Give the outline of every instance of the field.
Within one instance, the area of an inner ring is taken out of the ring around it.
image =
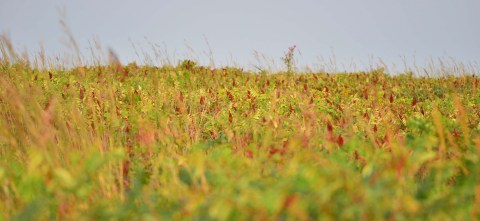
[[[355,73],[294,73],[290,71],[275,73],[256,73],[230,67],[211,69],[187,60],[176,65],[159,67],[130,65],[81,66],[69,69],[54,68],[38,69],[21,62],[11,62],[3,59],[0,68],[0,220],[319,220],[479,220],[480,213],[480,79],[468,73],[458,76],[421,77],[408,73],[392,77],[382,69]]]

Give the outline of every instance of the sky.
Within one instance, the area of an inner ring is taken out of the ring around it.
[[[298,66],[308,65],[312,68],[333,67],[340,69],[361,69],[383,61],[388,65],[400,68],[411,65],[426,65],[429,60],[441,57],[461,62],[478,64],[480,55],[480,0],[474,0],[262,0],[244,0],[240,1],[220,0],[83,0],[0,0],[0,32],[9,36],[16,48],[25,49],[32,53],[39,50],[41,44],[48,55],[60,55],[73,52],[59,21],[64,20],[74,37],[83,56],[92,59],[90,49],[97,41],[104,52],[110,48],[115,51],[122,63],[145,62],[144,51],[152,58],[151,63],[158,65],[167,57],[174,62],[183,59],[194,59],[205,65],[234,65],[247,68],[271,66],[282,69],[281,58],[289,46],[296,45],[297,49],[295,56]],[[161,52],[162,56],[155,56],[152,47]]]

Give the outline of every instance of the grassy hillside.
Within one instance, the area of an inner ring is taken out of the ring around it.
[[[471,76],[428,78],[415,78],[408,74],[393,77],[380,70],[367,73],[332,74],[323,73],[303,74],[282,73],[263,75],[230,68],[212,70],[185,62],[177,67],[102,66],[77,68],[70,70],[36,70],[21,64],[2,63],[0,70],[0,220],[139,220],[236,220],[448,220],[475,220],[480,218],[480,78]]]

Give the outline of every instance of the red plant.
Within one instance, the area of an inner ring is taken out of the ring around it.
[[[218,135],[214,132],[212,131],[210,131],[210,134],[212,139],[216,139]]]
[[[337,143],[339,146],[343,146],[344,142],[344,141],[341,135],[339,135],[337,139]]]
[[[182,103],[184,101],[184,97],[182,92],[181,91],[179,95],[179,99]]]
[[[460,135],[458,131],[454,130],[453,129],[452,134],[455,138],[458,138]]]
[[[234,99],[232,94],[228,91],[227,90],[227,95],[229,100],[232,101],[234,100],[232,99]]]
[[[363,116],[364,118],[369,119],[369,115],[366,111]]]
[[[330,121],[327,123],[327,129],[330,133],[331,132],[333,131],[333,127]]]
[[[269,152],[269,156],[271,156],[275,154],[276,153],[280,152],[281,150],[277,148],[271,148]]]
[[[85,96],[85,89],[84,88],[80,88],[79,93],[79,97],[82,101]]]
[[[297,196],[296,194],[291,194],[287,196],[283,204],[283,209],[287,209],[296,202],[298,197]]]
[[[253,158],[253,152],[250,150],[245,150],[245,156],[249,158]]]

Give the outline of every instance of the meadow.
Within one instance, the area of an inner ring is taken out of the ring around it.
[[[358,220],[479,220],[480,213],[480,78],[469,73],[428,77],[408,73],[392,76],[380,68],[364,72],[342,73],[299,73],[290,69],[277,73],[255,72],[229,67],[212,69],[188,60],[163,67],[113,64],[64,68],[35,68],[24,62],[12,62],[5,53],[0,64],[0,220]]]

